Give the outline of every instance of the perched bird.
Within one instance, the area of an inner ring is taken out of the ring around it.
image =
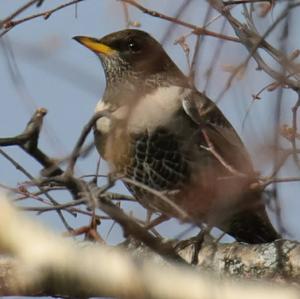
[[[196,223],[204,222],[212,226],[217,226],[240,241],[251,243],[262,243],[272,241],[280,237],[269,222],[260,190],[249,187],[256,181],[250,158],[241,140],[229,122],[213,102],[193,86],[188,78],[183,74],[157,41],[146,32],[128,29],[110,34],[100,39],[76,35],[74,39],[91,50],[100,58],[106,77],[106,87],[102,100],[98,103],[96,111],[108,111],[111,115],[100,118],[95,125],[95,143],[100,154],[109,164],[113,172],[128,178],[125,183],[141,204],[151,211],[159,212],[166,216]]]

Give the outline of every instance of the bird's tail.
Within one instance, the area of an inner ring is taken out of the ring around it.
[[[251,210],[241,211],[231,217],[229,222],[227,225],[227,233],[234,237],[237,241],[244,242],[252,244],[263,243],[268,243],[280,238],[280,235],[276,231],[269,220],[266,212],[264,208],[260,208],[259,211],[255,211]]]
[[[242,194],[238,201],[238,205],[226,208],[222,210],[223,220],[221,218],[219,223],[223,224],[218,226],[225,232],[234,237],[238,241],[253,244],[273,242],[273,241],[281,238],[280,234],[277,233],[270,221],[268,215],[267,215],[263,198],[263,193],[259,191],[255,191],[251,190]]]

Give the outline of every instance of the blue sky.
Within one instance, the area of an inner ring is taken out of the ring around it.
[[[100,37],[111,32],[126,28],[121,4],[117,1],[105,0],[87,0],[78,4],[76,17],[75,6],[69,7],[54,14],[48,19],[38,18],[17,26],[2,38],[0,46],[1,109],[0,114],[0,136],[10,136],[21,132],[36,107],[46,107],[48,112],[40,140],[40,145],[50,156],[59,157],[69,154],[83,126],[91,116],[95,106],[105,87],[104,75],[100,63],[93,54],[71,39],[76,35],[86,35]],[[261,100],[252,105],[243,130],[242,121],[251,102],[251,96],[272,80],[261,72],[255,71],[255,64],[252,62],[241,81],[235,81],[234,86],[223,96],[220,106],[242,137],[250,152],[256,168],[267,174],[270,169],[265,162],[270,154],[263,148],[272,140],[274,129],[274,106],[276,93],[265,92]],[[300,203],[299,198],[299,183],[281,184],[279,191],[285,227],[291,234],[291,238],[300,238],[299,220]],[[236,65],[245,59],[247,53],[243,47],[231,42],[226,42],[216,67],[207,95],[214,99],[222,89],[229,74],[223,71],[225,65]],[[131,19],[140,22],[143,30],[147,31],[160,40],[166,31],[168,22],[142,14],[134,8],[129,9]],[[205,82],[205,72],[212,58],[212,54],[218,42],[216,39],[207,37],[201,47],[201,58],[199,64],[197,85],[202,89]],[[173,44],[175,39],[190,31],[182,27],[176,27],[164,47],[184,72],[188,71],[182,48]],[[27,179],[1,156],[0,156],[0,182],[11,187]],[[183,16],[186,21],[203,25],[206,1],[194,1]],[[161,0],[163,1],[139,1],[146,6],[173,16],[182,1]],[[17,148],[4,149],[33,174],[38,175],[40,166]],[[94,174],[98,154],[94,151],[91,156],[79,162],[78,174]],[[283,122],[290,123],[291,116],[290,109],[297,97],[291,91],[284,91]],[[26,1],[1,0],[0,19],[4,18]],[[299,18],[294,18],[290,33],[289,51],[295,49],[299,43],[299,36],[296,29]],[[45,2],[39,10],[34,7],[28,10],[18,18],[49,9],[59,5],[62,1],[51,0]],[[56,229],[62,229],[57,217],[52,213],[39,218]],[[161,227],[167,235],[176,235],[174,231],[182,231],[175,220]],[[272,15],[262,19],[257,18],[257,23],[262,33],[272,22]],[[289,162],[287,167],[281,172],[282,176],[300,175]],[[86,218],[69,220],[76,226],[88,223]],[[119,228],[115,228],[111,236],[113,242],[119,238],[120,234]],[[221,18],[209,28],[218,31],[222,23]],[[8,47],[13,51],[14,58],[6,56]],[[129,208],[139,215],[142,211],[135,206]],[[102,229],[104,235],[108,231],[109,225],[104,223]],[[278,36],[275,32],[269,39],[275,43]],[[273,11],[273,19],[278,13],[280,6]],[[190,37],[188,41],[192,47],[195,37]],[[16,73],[12,74],[9,65],[15,63],[13,69]],[[233,34],[227,26],[227,34]],[[237,10],[235,10],[237,16],[241,18]]]

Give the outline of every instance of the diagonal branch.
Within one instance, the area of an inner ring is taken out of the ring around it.
[[[150,10],[138,3],[134,0],[121,0],[121,1],[129,4],[135,7],[144,13],[149,15],[153,17],[155,17],[166,20],[193,30],[192,34],[199,35],[205,35],[226,40],[235,42],[239,42],[239,39],[229,36],[217,33],[206,29],[201,27],[199,27],[181,20],[174,17],[171,17],[156,11]]]
[[[62,173],[62,171],[57,165],[55,161],[50,158],[42,151],[38,147],[38,141],[43,122],[43,119],[47,112],[47,110],[43,108],[38,108],[28,123],[24,131],[20,134],[16,136],[7,138],[0,138],[0,146],[12,146],[16,145],[19,146],[27,153],[41,164],[47,171],[49,175],[58,175]]]
[[[83,1],[87,1],[85,0],[74,0],[60,5],[52,9],[45,11],[41,13],[34,14],[24,18],[16,20],[12,20],[12,18],[8,19],[7,20],[7,21],[2,23],[2,26],[5,30],[0,33],[0,38],[16,26],[33,19],[37,18],[42,17],[46,20],[54,13],[69,6],[71,6]],[[43,2],[42,1],[33,1],[34,3],[37,2],[38,6],[39,5]]]

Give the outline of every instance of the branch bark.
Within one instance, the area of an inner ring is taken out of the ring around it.
[[[2,196],[0,203],[0,252],[5,253],[0,260],[0,296],[10,295],[69,296],[83,297],[100,296],[135,298],[223,298],[260,298],[269,299],[299,298],[299,290],[261,282],[250,284],[241,279],[237,281],[217,277],[189,267],[167,262],[160,258],[143,250],[138,246],[134,249],[135,257],[123,250],[100,245],[84,243],[80,246],[76,243],[56,235],[43,228],[35,222],[26,219],[14,210]],[[270,271],[275,264],[274,271],[281,269],[277,274],[276,280],[295,281],[299,278],[300,266],[299,259],[300,245],[295,242],[285,241],[278,241],[273,244],[268,244],[251,246],[242,244],[216,245],[205,245],[201,252],[198,265],[201,269],[225,269],[229,274],[233,274],[240,278],[242,276],[249,278],[257,275],[261,277],[275,277]],[[188,260],[191,256],[191,247],[189,246],[180,252]],[[246,271],[252,262],[253,267]]]

